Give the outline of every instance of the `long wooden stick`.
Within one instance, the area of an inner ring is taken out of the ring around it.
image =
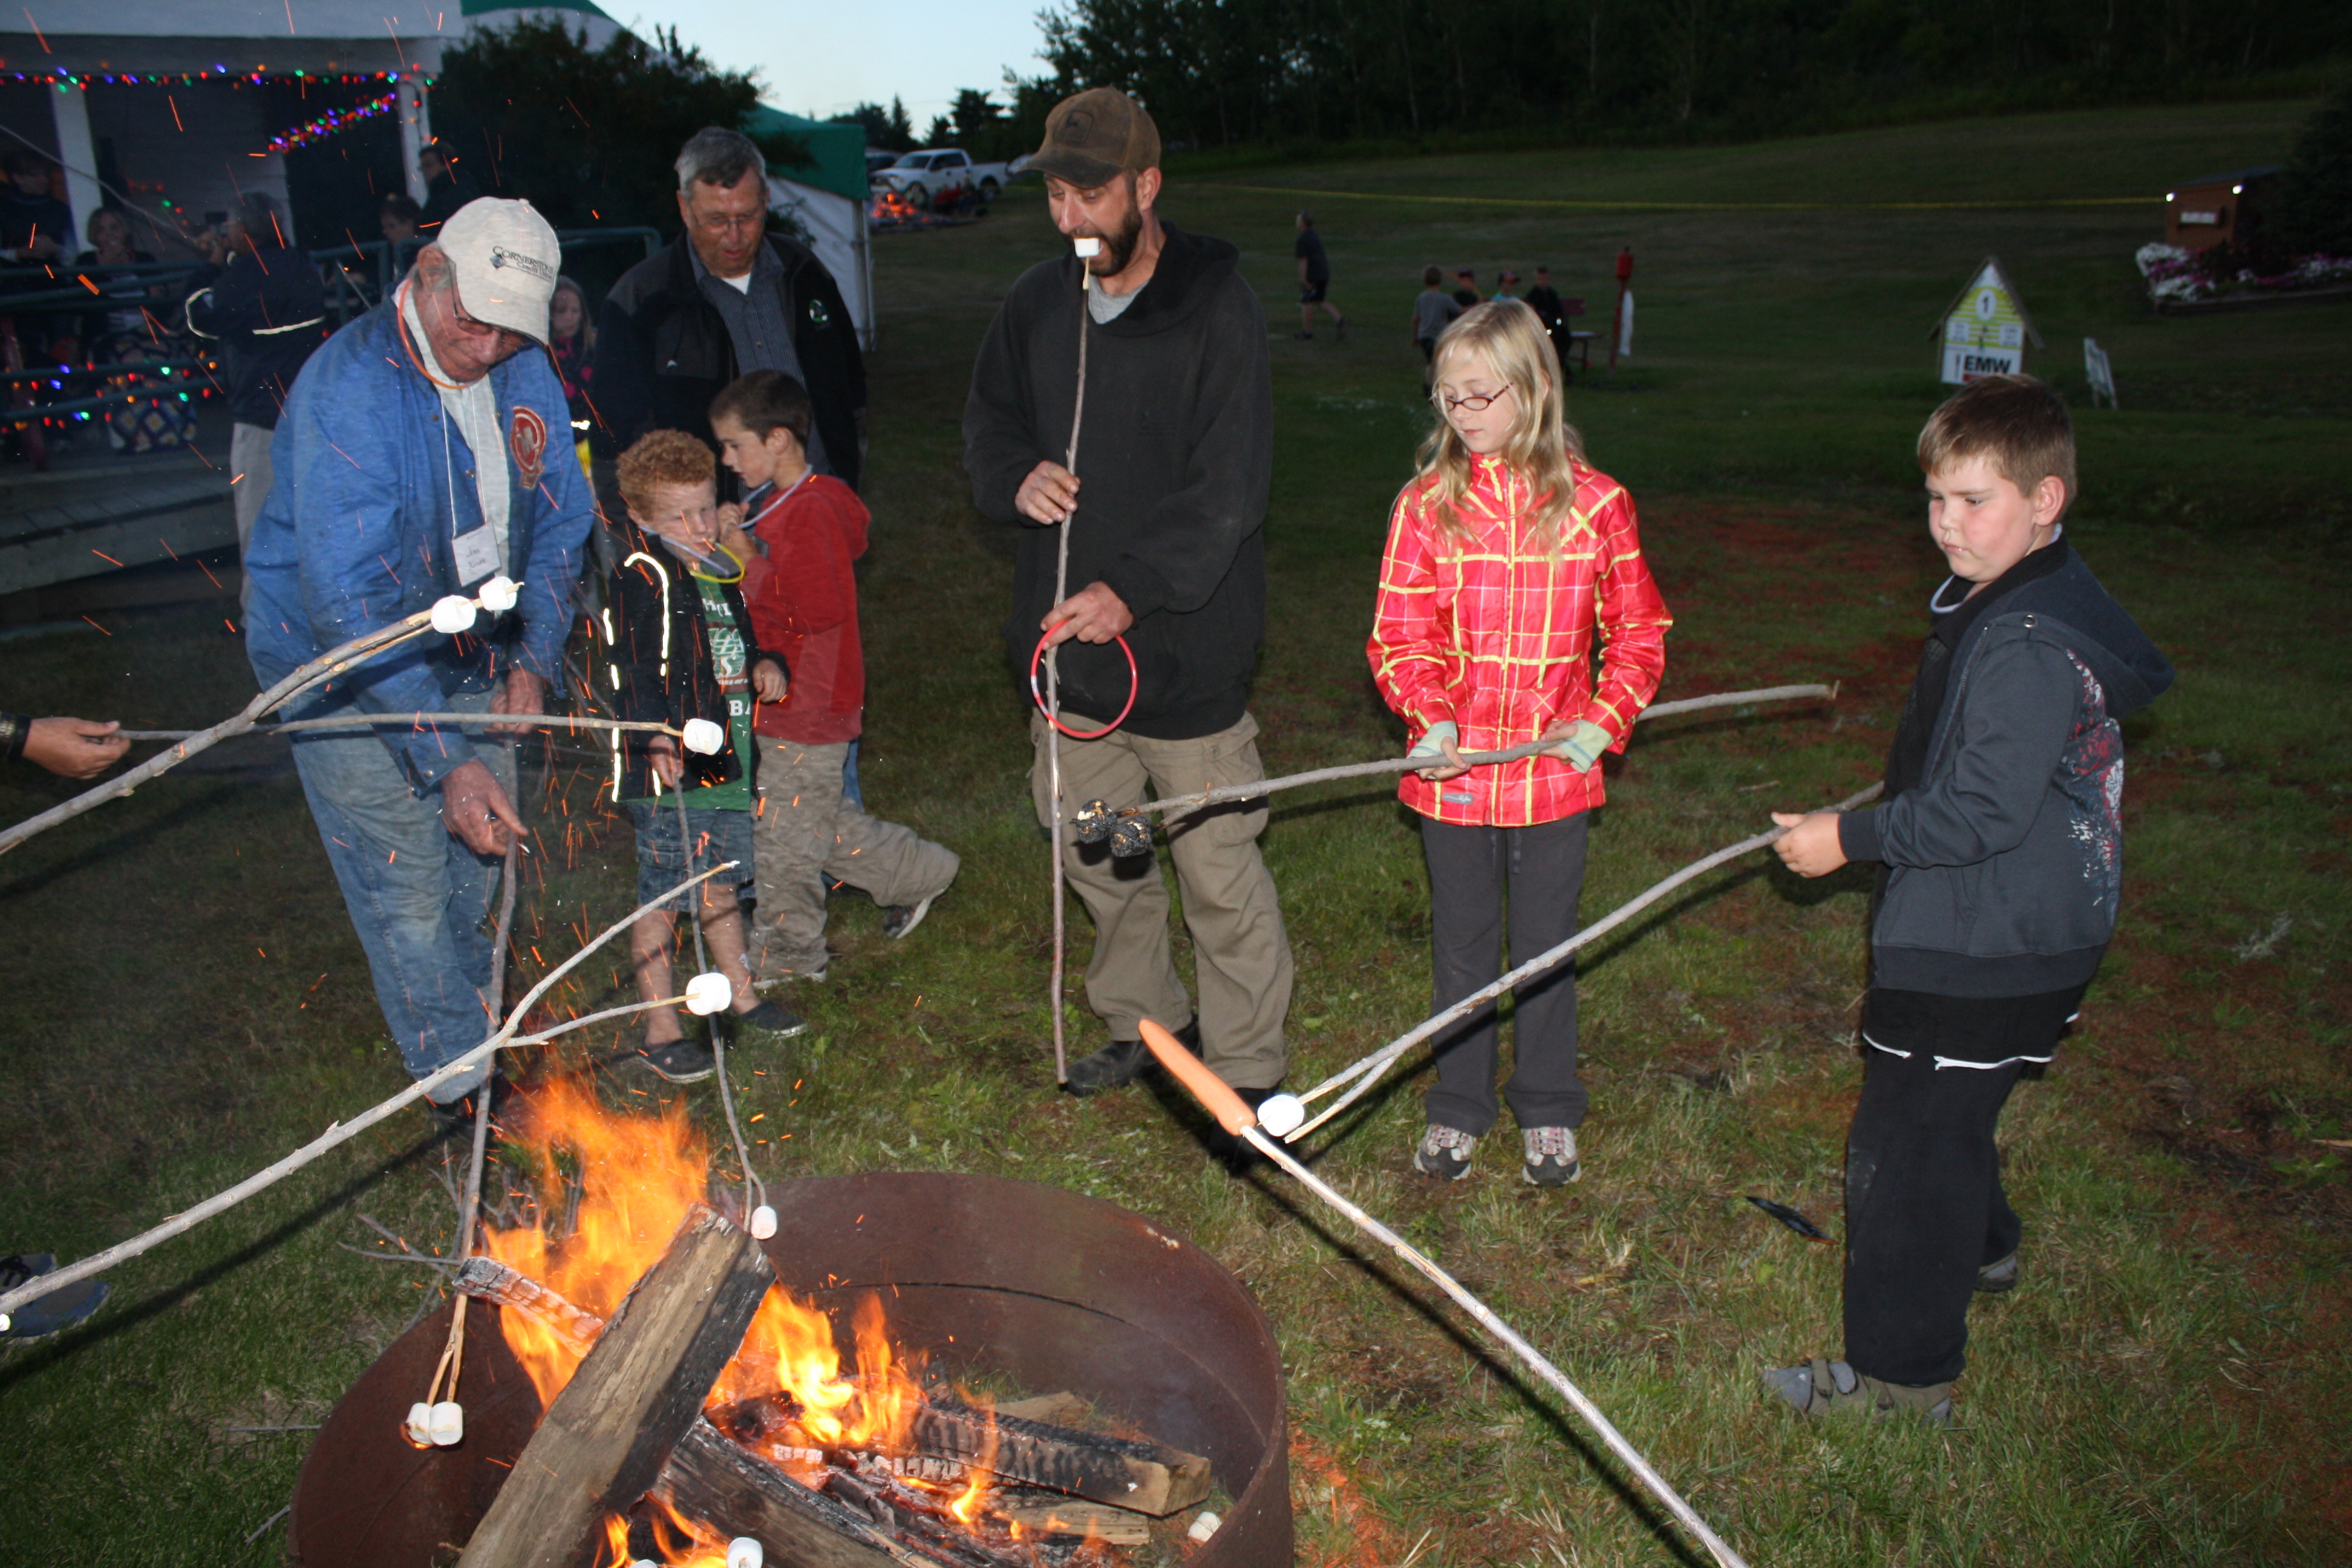
[[[1308,771],[1288,775],[1222,786],[1204,792],[1151,801],[1121,815],[1160,812],[1172,816],[1287,789],[1343,779],[1396,773],[1433,765],[1432,757],[1424,756],[1391,758]],[[1730,692],[1654,704],[1637,715],[1637,722],[1700,710],[1766,702],[1834,698],[1836,688],[1816,683]],[[1520,760],[1549,749],[1546,742],[1531,742],[1504,751],[1464,753],[1464,761],[1475,767]]]
[[[1230,1134],[1243,1137],[1323,1201],[1444,1290],[1519,1361],[1557,1391],[1601,1441],[1725,1568],[1748,1568],[1745,1563],[1578,1386],[1483,1302],[1419,1249],[1320,1180],[1258,1124],[1256,1113],[1156,1022],[1146,1020],[1141,1026],[1142,1037],[1164,1068],[1181,1081]]]
[[[417,712],[347,714],[249,727],[252,733],[269,735],[351,728],[408,728],[425,724],[459,728],[488,728],[527,723],[537,728],[660,732],[677,737],[683,733],[678,728],[661,721],[628,721],[584,716],[519,715],[485,712]],[[205,731],[183,730],[117,730],[114,735],[134,741],[188,740]]]
[[[1053,950],[1049,994],[1057,1085],[1067,1083],[1067,1051],[1063,1004],[1066,967],[1066,904],[1065,856],[1065,816],[1059,750],[1058,645],[1045,652],[1047,738],[1051,829]],[[1064,467],[1075,477],[1085,403],[1090,324],[1090,293],[1093,273],[1087,258],[1081,256],[1077,368],[1073,418]],[[1057,605],[1066,598],[1072,515],[1064,517],[1058,531],[1054,604]]]
[[[489,1060],[501,1048],[541,1043],[605,1020],[682,1002],[681,996],[606,1009],[530,1036],[515,1033],[531,1005],[568,973],[647,911],[738,863],[730,861],[685,880],[605,930],[534,986],[510,1012],[503,1026],[475,1047],[348,1121],[333,1123],[323,1134],[250,1177],[136,1237],[0,1294],[0,1318],[24,1303],[144,1252],[242,1203],[444,1084],[465,1076]]]
[[[1778,841],[1789,829],[1777,827],[1727,846],[1674,873],[1612,911],[1610,915],[1415,1026],[1393,1041],[1344,1068],[1299,1097],[1307,1104],[1353,1079],[1352,1086],[1328,1108],[1286,1136],[1295,1142],[1328,1121],[1372,1088],[1392,1063],[1412,1047],[1520,984],[1566,960],[1574,952],[1622,924],[1664,896],[1721,864]],[[1826,809],[1843,812],[1877,797],[1884,784],[1874,784]]]

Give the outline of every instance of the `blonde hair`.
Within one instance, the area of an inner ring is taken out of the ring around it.
[[[616,466],[616,484],[627,507],[643,510],[651,505],[653,489],[665,486],[689,487],[715,481],[716,461],[709,448],[694,437],[677,429],[662,428],[648,432],[620,455]]]
[[[2065,493],[2059,516],[2071,507],[2078,489],[2076,454],[2070,416],[2063,399],[2048,384],[2026,374],[1984,376],[1966,384],[1931,414],[1918,438],[1917,458],[1922,472],[1931,474],[1948,465],[1980,457],[1990,459],[1996,472],[2029,495],[2048,477],[2061,479]]]
[[[1418,451],[1415,484],[1443,529],[1463,538],[1470,531],[1460,512],[1472,483],[1473,456],[1446,417],[1440,386],[1449,364],[1472,354],[1483,359],[1492,373],[1507,385],[1517,406],[1511,433],[1497,456],[1531,487],[1535,498],[1530,519],[1531,531],[1546,552],[1558,549],[1574,500],[1575,481],[1570,464],[1587,461],[1580,434],[1566,420],[1558,361],[1548,334],[1534,310],[1517,299],[1503,299],[1471,307],[1444,331],[1433,349],[1431,396],[1438,421]]]

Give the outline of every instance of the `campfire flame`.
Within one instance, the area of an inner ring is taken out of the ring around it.
[[[658,1114],[634,1116],[606,1110],[589,1084],[566,1077],[533,1091],[509,1132],[532,1173],[541,1224],[485,1233],[484,1252],[546,1285],[585,1311],[609,1319],[638,1278],[659,1258],[692,1204],[706,1199],[710,1152],[677,1099]],[[879,1296],[861,1298],[852,1316],[853,1362],[845,1370],[831,1319],[816,1308],[771,1288],[734,1357],[714,1383],[705,1408],[715,1409],[765,1398],[791,1407],[811,1447],[904,1451],[922,1396],[920,1353],[911,1358],[892,1343]],[[500,1312],[501,1332],[547,1408],[574,1374],[580,1360],[552,1330],[527,1312]],[[661,1562],[723,1566],[726,1542],[703,1540],[690,1522],[658,1506],[654,1515]],[[986,1497],[997,1436],[990,1419],[987,1450],[965,1484],[924,1489],[956,1494],[949,1510],[973,1529]],[[774,1463],[794,1465],[788,1433],[751,1446]],[[607,1528],[618,1568],[630,1563],[626,1521],[616,1518]]]

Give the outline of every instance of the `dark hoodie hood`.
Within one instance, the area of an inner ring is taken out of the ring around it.
[[[1096,331],[1117,338],[1142,338],[1164,331],[1182,323],[1213,299],[1217,287],[1237,268],[1238,248],[1230,242],[1189,233],[1162,221],[1163,247],[1151,277],[1131,303],[1116,320],[1096,325]],[[1074,291],[1078,287],[1077,268],[1084,264],[1072,253],[1061,262],[1066,289]]]
[[[2053,548],[2066,550],[2066,560],[2053,571],[2024,583],[2003,597],[1982,624],[1996,624],[2025,614],[2064,623],[2061,637],[2090,668],[2104,687],[2108,714],[2118,721],[2153,701],[2172,685],[2176,674],[2168,660],[2107,592],[2062,537]],[[1966,651],[1962,649],[1954,668],[1964,667]]]

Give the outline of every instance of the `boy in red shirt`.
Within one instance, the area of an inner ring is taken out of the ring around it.
[[[713,401],[709,416],[723,461],[746,487],[742,506],[730,510],[763,553],[747,563],[742,587],[759,646],[782,657],[790,675],[785,700],[756,705],[753,729],[761,754],[753,828],[758,898],[749,955],[760,986],[824,978],[826,881],[857,886],[885,909],[884,934],[896,940],[909,933],[958,875],[961,860],[952,851],[867,814],[844,793],[844,766],[850,744],[861,734],[864,679],[852,563],[865,551],[869,512],[848,485],[811,469],[804,449],[813,413],[804,386],[779,372],[759,370],[730,384]]]

